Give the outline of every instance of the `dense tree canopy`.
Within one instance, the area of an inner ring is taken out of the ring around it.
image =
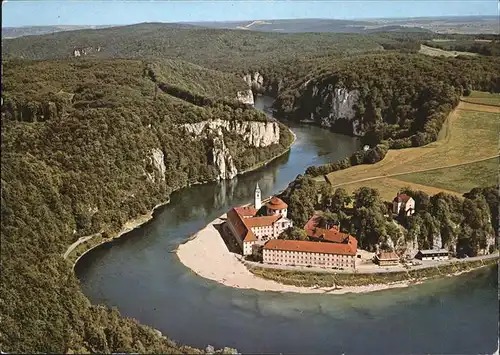
[[[400,54],[393,52],[364,55],[351,58],[340,58],[317,65],[313,71],[279,93],[275,106],[281,115],[298,119],[303,119],[324,112],[323,117],[332,111],[330,98],[336,88],[359,91],[359,98],[355,108],[355,119],[360,121],[364,143],[374,146],[386,139],[391,148],[400,148],[424,145],[435,140],[444,121],[449,113],[458,103],[460,96],[466,88],[496,92],[500,91],[500,59],[483,57],[436,58],[418,54]],[[341,120],[334,121],[331,129],[343,133],[352,133],[352,123]]]
[[[245,121],[267,121],[264,114],[240,104],[231,95],[229,74],[219,74],[182,63],[167,64],[168,78],[163,73],[161,63],[152,68],[149,63],[133,60],[35,61],[4,62],[1,157],[2,169],[2,221],[1,276],[2,350],[28,353],[36,350],[50,353],[77,352],[125,352],[192,353],[198,350],[181,347],[132,320],[119,317],[118,312],[91,306],[80,290],[70,264],[61,257],[67,247],[79,237],[103,231],[109,234],[119,231],[126,221],[146,213],[159,203],[167,200],[172,191],[192,183],[214,180],[216,174],[210,156],[214,142],[210,137],[186,137],[179,124],[218,118]],[[235,134],[228,134],[224,140],[238,168],[243,170],[283,152],[293,138],[282,125],[280,143],[261,148],[252,147]],[[159,70],[158,80],[172,81],[184,96],[206,98],[208,101],[194,103],[156,90],[147,70]],[[164,176],[158,173],[151,158],[154,148],[163,152]],[[189,72],[194,80],[178,81]],[[218,101],[214,96],[226,94],[227,101]],[[206,81],[194,86],[199,77],[206,77]]]
[[[498,247],[495,237],[499,232],[493,228],[498,221],[498,186],[481,189],[475,189],[464,195],[464,199],[444,193],[439,193],[431,197],[421,191],[406,189],[400,190],[416,200],[416,213],[412,216],[399,215],[394,217],[404,229],[403,237],[406,242],[417,241],[418,247],[424,249],[436,247],[444,247],[459,255],[475,256],[481,253],[487,253]],[[334,223],[340,222],[341,230],[357,237],[360,247],[367,250],[375,250],[377,246],[381,248],[393,249],[402,232],[393,219],[392,211],[382,199],[376,189],[362,187],[349,196],[343,188],[333,189],[328,185],[315,183],[309,176],[300,176],[282,193],[281,198],[289,204],[289,213],[298,226],[303,226],[313,214],[322,211],[325,219]],[[352,208],[348,205],[352,200]]]

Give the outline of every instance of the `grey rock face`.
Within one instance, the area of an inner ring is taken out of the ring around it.
[[[278,123],[274,122],[240,121],[216,120],[208,120],[196,123],[184,124],[181,127],[185,132],[192,135],[194,139],[201,137],[214,136],[213,141],[212,155],[213,159],[211,163],[215,166],[218,180],[231,179],[235,177],[238,173],[236,166],[229,150],[224,143],[224,134],[227,132],[233,132],[237,134],[244,140],[254,147],[265,147],[274,144],[278,144],[280,139],[280,131]]]
[[[237,92],[237,100],[245,104],[251,105],[254,106],[254,100],[253,93],[251,89],[249,89],[245,91],[241,91]]]
[[[151,149],[151,155],[146,158],[147,165],[153,166],[153,171],[151,172],[146,171],[145,173],[148,180],[154,183],[159,182],[164,182],[165,180],[166,167],[164,161],[164,154],[162,150],[158,148]]]
[[[196,136],[200,136],[207,130],[222,136],[223,131],[234,132],[241,136],[246,141],[254,147],[263,147],[279,143],[280,135],[280,129],[278,123],[274,122],[241,121],[235,121],[221,120],[210,120],[189,124],[185,124],[181,126],[186,132],[193,134]]]
[[[243,76],[244,81],[246,82],[248,86],[254,89],[261,90],[263,87],[264,83],[264,79],[262,75],[258,72],[254,72],[253,74],[247,74]]]
[[[309,90],[312,98],[318,102],[318,108],[314,111],[310,113],[312,119],[317,120],[323,127],[332,127],[340,118],[351,122],[352,126],[352,131],[354,135],[359,136],[363,135],[362,123],[359,119],[355,119],[355,106],[358,102],[360,94],[358,90],[348,90],[345,88],[336,88],[331,84],[325,87],[321,91],[317,83],[313,83]],[[310,85],[310,80],[304,83],[304,85]]]
[[[222,136],[218,136],[214,138],[213,143],[214,145],[212,151],[213,163],[217,170],[217,178],[222,180],[227,179],[231,179],[236,176],[238,172],[236,168],[232,157],[227,147],[226,147]]]

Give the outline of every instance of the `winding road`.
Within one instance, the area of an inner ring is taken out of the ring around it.
[[[92,235],[80,237],[79,239],[69,246],[65,253],[63,254],[63,258],[66,259],[69,255],[76,247],[85,242],[100,234],[101,233],[97,233]]]

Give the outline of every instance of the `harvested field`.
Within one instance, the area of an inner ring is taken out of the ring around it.
[[[461,55],[468,55],[475,56],[478,54],[469,52],[450,51],[442,50],[444,49],[435,48],[421,44],[421,47],[419,51],[420,53],[431,56],[438,56],[455,57]]]
[[[500,107],[500,94],[496,93],[492,93],[473,91],[470,96],[469,96],[462,98],[463,103],[464,102],[476,104],[493,106]],[[486,110],[491,109],[486,106],[484,109]],[[497,112],[494,109],[493,110],[493,112]]]
[[[362,186],[379,187],[383,196],[393,195],[399,188],[407,186],[418,188],[432,194],[441,191],[460,193],[470,190],[468,187],[483,186],[494,181],[495,166],[498,162],[498,133],[500,129],[500,107],[464,102],[460,102],[457,108],[452,112],[443,126],[437,141],[425,146],[398,150],[390,150],[383,161],[370,165],[361,165],[328,174],[325,179],[334,187],[342,186],[351,191]]]
[[[443,188],[435,187],[401,180],[394,178],[380,178],[373,180],[348,184],[342,186],[347,192],[352,193],[362,187],[370,187],[378,190],[383,200],[388,201],[392,201],[398,191],[401,189],[409,187],[413,190],[420,190],[431,196],[440,192],[444,192],[462,197],[461,193]]]

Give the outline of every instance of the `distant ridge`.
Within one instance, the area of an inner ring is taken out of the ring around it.
[[[440,33],[453,33],[474,34],[485,33],[494,34],[498,33],[498,17],[493,16],[452,16],[430,17],[396,18],[354,19],[349,20],[337,19],[287,19],[265,20],[194,22],[188,22],[189,24],[201,27],[210,28],[251,30],[255,31],[292,33],[313,32],[354,33],[367,33],[375,29],[387,26],[400,26],[402,30],[415,31],[414,29],[430,31]]]
[[[112,27],[116,27],[116,25],[59,25],[55,26],[34,26],[12,27],[2,27],[2,38],[6,39],[34,35],[40,35],[66,31],[71,31],[87,29],[99,29]]]
[[[482,34],[498,34],[498,17],[493,16],[464,16],[397,18],[384,18],[348,20],[340,19],[288,19],[233,21],[171,22],[164,23],[160,22],[148,22],[148,24],[158,24],[173,28],[196,28],[227,29],[264,32],[297,33],[313,32],[318,33],[368,33],[386,31],[428,32],[445,33]],[[63,25],[41,26],[9,27],[2,28],[2,38],[7,39],[35,35],[49,34],[59,32],[133,26],[138,24],[130,24],[126,25]]]

